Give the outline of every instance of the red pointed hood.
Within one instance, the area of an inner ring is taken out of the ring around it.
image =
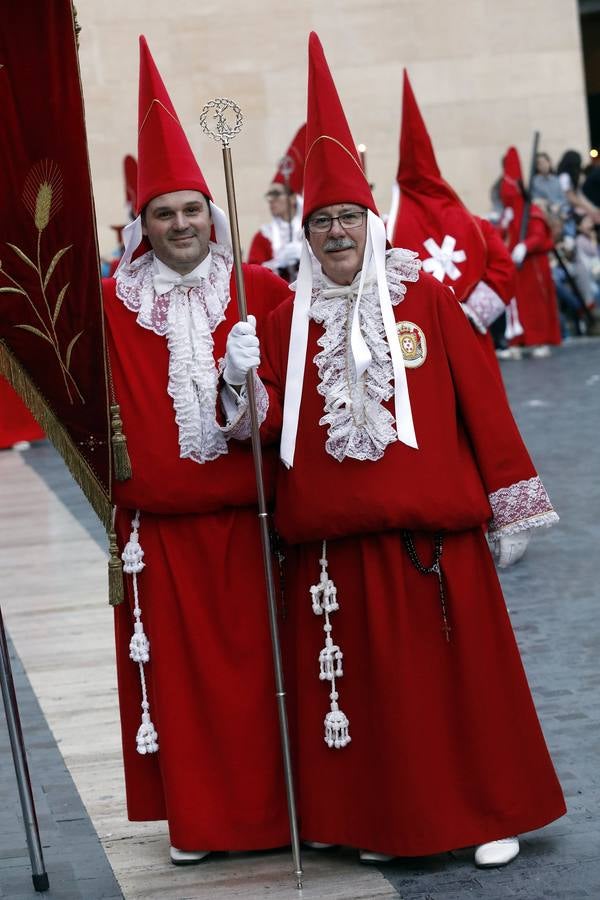
[[[152,198],[165,193],[182,190],[197,190],[212,199],[209,189],[178,118],[159,72],[153,59],[144,36],[140,36],[139,120],[138,129],[138,159],[137,212],[141,211]]]
[[[299,194],[303,194],[304,171],[306,147],[306,122],[298,130],[280,162],[277,170],[272,180],[273,183],[286,184],[286,177],[283,171],[283,164],[288,164],[291,170],[288,175],[287,182],[292,193]]]
[[[452,287],[459,299],[465,298],[482,277],[486,265],[487,253],[485,239],[474,216],[469,212],[453,189],[440,174],[432,143],[419,109],[406,70],[404,71],[402,119],[400,141],[400,156],[397,179],[400,190],[400,205],[393,229],[392,244],[417,251],[424,262],[432,256],[425,243],[432,247],[431,240],[440,249],[447,237],[455,240],[453,250],[458,256],[453,265],[448,265],[446,274],[439,265],[430,269],[445,284]],[[446,240],[446,247],[453,242]]]
[[[316,209],[337,203],[350,202],[364,206],[379,215],[368,183],[365,177],[349,127],[319,39],[315,32],[311,32],[309,39],[309,60],[306,138],[306,154],[304,176],[304,222]]]
[[[524,204],[523,189],[523,180],[522,171],[519,154],[515,147],[509,147],[503,159],[503,176],[500,188],[500,196],[503,203],[506,207],[511,207],[517,214],[517,206],[521,211]]]
[[[138,171],[137,160],[131,155],[126,155],[123,162],[124,170],[126,204],[134,211],[137,209],[137,191]]]

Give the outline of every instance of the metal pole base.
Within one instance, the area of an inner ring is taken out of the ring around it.
[[[43,892],[48,890],[49,882],[44,862],[37,820],[18,707],[1,610],[0,608],[0,687],[4,703],[7,724],[16,776],[32,870],[33,885],[36,891]]]
[[[42,874],[38,875],[34,874],[32,875],[33,885],[36,892],[44,892],[49,890],[49,881],[48,876],[46,872]]]

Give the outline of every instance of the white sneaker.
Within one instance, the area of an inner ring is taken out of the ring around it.
[[[514,836],[507,838],[498,840],[482,844],[476,848],[474,859],[475,865],[480,868],[497,867],[506,865],[516,858],[519,853],[520,847],[518,837]]]
[[[210,855],[211,851],[201,851],[187,851],[181,850],[172,846],[170,848],[170,860],[173,865],[179,866],[194,865],[200,863]]]
[[[376,864],[389,862],[395,858],[393,855],[388,855],[366,850],[359,850],[359,856],[361,863],[370,864]]]
[[[538,346],[534,346],[531,350],[531,358],[546,358],[551,356],[551,348],[547,345],[540,345]]]

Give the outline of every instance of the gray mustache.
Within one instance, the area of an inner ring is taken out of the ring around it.
[[[352,239],[345,237],[343,238],[330,238],[324,243],[323,249],[325,252],[349,249],[354,249],[358,245]]]

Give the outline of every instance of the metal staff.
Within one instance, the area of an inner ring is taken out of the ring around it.
[[[42,893],[49,889],[49,881],[44,862],[34,802],[26,756],[8,649],[1,611],[0,609],[0,682],[13,758],[31,865],[34,890]]]
[[[532,193],[533,178],[536,172],[536,160],[540,136],[540,132],[535,130],[534,135],[531,162],[530,166],[529,181],[527,187],[522,186],[522,190],[525,202],[519,234],[519,243],[523,242],[526,236],[529,222],[532,199]]]
[[[254,370],[250,369],[246,377],[246,385],[251,425],[251,438],[258,498],[258,510],[266,585],[280,730],[294,869],[298,889],[302,889],[302,868],[286,706],[282,662],[277,623],[277,603],[272,564],[266,499],[264,487],[261,445],[255,399]],[[224,98],[218,98],[206,104],[200,117],[200,123],[205,133],[222,144],[222,149],[234,262],[234,268],[239,316],[241,321],[247,321],[247,310],[233,173],[229,143],[241,130],[243,118],[240,108],[232,101]],[[207,118],[210,112],[216,123],[214,132],[207,124]],[[236,120],[232,124],[226,115],[232,112]]]

